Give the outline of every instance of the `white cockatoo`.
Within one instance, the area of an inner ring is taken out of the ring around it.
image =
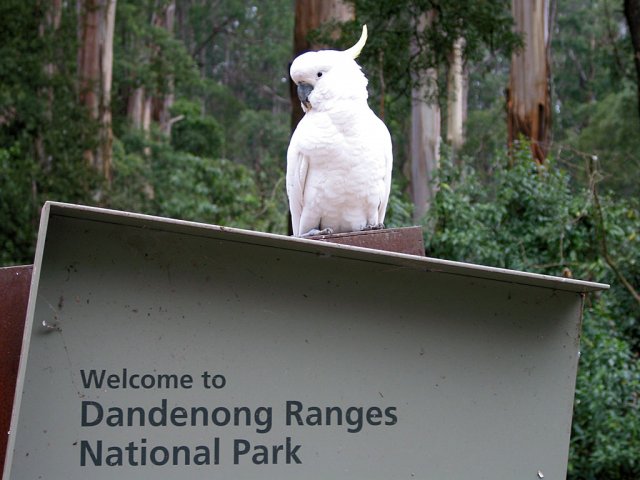
[[[355,60],[366,43],[367,29],[364,25],[361,37],[354,46],[345,51],[325,50],[304,53],[294,60],[289,71],[296,87],[305,114],[292,136],[288,150],[286,184],[294,236],[310,236],[382,228],[390,191],[392,164],[392,148],[390,134],[383,122],[372,112],[367,103],[367,80]]]

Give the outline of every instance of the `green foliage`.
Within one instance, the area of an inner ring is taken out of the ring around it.
[[[287,84],[284,80],[290,48],[293,12],[289,4],[282,0],[251,6],[240,0],[216,3],[185,1],[176,3],[176,36],[148,22],[153,12],[158,12],[158,2],[119,2],[115,50],[114,89],[118,94],[114,100],[115,111],[126,112],[126,101],[132,89],[142,87],[151,95],[161,94],[168,89],[167,78],[174,78],[176,98],[171,114],[175,120],[169,144],[157,133],[147,136],[131,130],[123,115],[113,119],[121,142],[116,141],[114,178],[109,200],[110,206],[154,214],[285,233],[286,203],[283,183],[284,161],[289,132]]]
[[[484,172],[488,172],[492,171],[495,154],[498,151],[506,151],[507,147],[507,128],[504,116],[504,105],[495,103],[484,108],[470,111],[465,126],[467,137],[460,154],[474,159],[473,166],[479,171]],[[486,128],[489,124],[492,128]]]
[[[0,203],[0,265],[13,263],[17,259],[26,259],[28,254],[32,253],[33,236],[35,227],[32,222],[35,215],[33,211],[34,205],[30,183],[23,180],[33,178],[35,169],[33,164],[26,162],[22,163],[18,160],[22,157],[18,144],[6,149],[0,149],[0,190],[3,199]]]
[[[217,159],[174,150],[160,134],[155,134],[150,139],[141,134],[130,133],[125,139],[124,145],[118,146],[115,160],[118,174],[114,178],[110,195],[110,204],[114,207],[168,217],[221,225],[255,229],[272,219],[262,211],[264,206],[261,197],[255,172],[242,165],[223,159]]]
[[[557,25],[552,38],[553,67],[556,110],[554,118],[556,136],[564,137],[565,133],[579,130],[585,118],[579,114],[582,105],[602,100],[608,93],[619,91],[631,77],[633,67],[632,58],[632,45],[628,35],[621,3],[617,0],[566,0],[558,4]]]
[[[602,187],[630,196],[640,196],[640,185],[629,172],[636,172],[640,166],[640,144],[638,132],[639,122],[635,92],[638,80],[634,72],[632,44],[624,16],[621,2],[617,0],[568,0],[558,3],[557,24],[552,37],[552,60],[554,116],[553,120],[554,154],[563,165],[572,169],[572,174],[583,181],[587,178],[582,169],[584,156],[598,155],[600,162],[600,169],[603,176]]]
[[[545,167],[539,167],[531,161],[530,154],[524,147],[516,151],[512,169],[507,167],[509,162],[504,154],[497,156],[490,170],[490,184],[486,185],[483,178],[467,165],[463,168],[444,166],[440,178],[440,189],[437,195],[435,207],[430,210],[429,219],[433,232],[427,239],[427,250],[431,255],[442,258],[455,258],[469,262],[530,271],[545,270],[546,273],[561,274],[563,269],[570,266],[569,251],[571,230],[579,214],[580,200],[574,197],[569,189],[568,178],[550,162]]]
[[[598,239],[600,250],[605,250],[618,273],[615,277],[608,279],[612,285],[611,292],[611,300],[608,305],[608,313],[614,318],[622,336],[631,343],[634,352],[640,353],[640,304],[632,297],[622,282],[623,278],[638,290],[640,282],[640,201],[636,196],[628,199],[617,199],[611,196],[606,196],[600,200],[602,215],[602,224],[598,232]],[[596,209],[593,216],[593,221],[599,221],[600,210]],[[599,258],[600,264],[605,265],[605,259]],[[607,271],[611,271],[612,265],[606,265]]]
[[[42,26],[45,4],[8,0],[0,3],[0,89],[0,263],[5,264],[32,263],[40,209],[45,200],[53,200],[92,204],[92,194],[101,186],[96,176],[87,167],[82,153],[95,143],[95,125],[77,102],[74,83],[76,38],[75,31],[75,15],[69,12],[62,16],[59,28],[54,31]]]
[[[154,150],[155,197],[154,201],[160,215],[228,226],[247,228],[252,226],[259,204],[255,182],[251,171],[240,165],[224,160],[217,160],[169,150],[158,149]]]
[[[384,223],[387,228],[394,228],[405,227],[412,224],[413,220],[413,204],[408,196],[406,192],[406,185],[396,176],[392,178],[392,185]]]
[[[228,0],[224,2],[199,2],[185,1],[177,3],[177,11],[189,20],[189,28],[178,28],[177,37],[182,40],[198,64],[203,78],[213,82],[205,86],[206,90],[214,89],[215,98],[223,98],[218,94],[226,90],[223,101],[229,103],[229,97],[251,109],[282,112],[290,109],[288,98],[288,63],[290,59],[293,24],[293,9],[290,1],[280,0],[249,3],[243,0]],[[206,101],[206,113],[214,115],[218,120],[228,120],[215,114],[219,109],[218,103]],[[227,113],[234,113],[223,106]]]
[[[608,294],[596,304],[585,311],[583,336],[581,342],[581,354],[576,391],[570,459],[568,478],[589,480],[602,479],[618,480],[635,479],[640,475],[640,392],[640,362],[617,327],[615,312],[608,303]]]
[[[144,152],[146,141],[141,132],[131,131],[122,140],[116,139],[113,146],[113,177],[111,187],[108,193],[109,204],[111,208],[122,210],[149,213],[154,213],[152,202],[153,194],[153,185],[151,181],[152,176],[150,163]]]
[[[221,83],[214,81],[208,80],[203,82],[202,88],[199,94],[203,100],[204,110],[210,115],[217,119],[224,129],[225,133],[225,139],[231,136],[239,118],[240,113],[246,109],[247,107],[240,99],[236,97],[231,89],[227,86]]]
[[[286,214],[288,207],[284,183],[286,154],[290,132],[290,115],[262,110],[244,109],[239,114],[232,130],[229,134],[229,146],[228,150],[230,159],[249,168],[254,172],[261,201],[261,213],[258,225],[264,230],[274,232],[287,233]]]
[[[171,136],[171,142],[173,147],[179,151],[191,153],[195,155],[214,158],[218,158],[222,156],[224,150],[223,146],[224,142],[223,129],[216,119],[210,116],[204,116],[198,111],[197,107],[194,103],[189,104],[183,101],[174,106],[171,112],[175,115],[184,115],[183,119],[176,122],[173,126]]]
[[[195,2],[191,5],[187,2],[177,4],[178,14],[183,7],[192,28],[178,28],[177,36],[181,38],[197,62],[201,72],[201,83],[177,84],[178,90],[184,95],[199,98],[204,119],[214,118],[222,129],[221,133],[210,124],[208,134],[215,137],[222,135],[221,149],[218,153],[208,150],[207,156],[224,158],[251,170],[256,190],[255,195],[259,204],[254,218],[247,225],[260,230],[287,233],[286,218],[287,204],[283,178],[287,146],[290,134],[290,108],[287,71],[291,53],[291,34],[293,27],[293,11],[290,2],[282,0],[250,4],[242,0],[218,2],[214,7],[206,3]],[[179,121],[174,125],[175,139],[186,129],[191,137],[195,130]],[[173,142],[175,146],[190,153],[204,156],[203,150]],[[202,134],[201,139],[206,138],[207,132],[203,127]]]
[[[564,153],[564,157],[578,157],[585,152],[598,157],[603,180],[603,186],[623,194],[634,196],[640,195],[640,184],[635,176],[628,173],[640,171],[640,136],[638,132],[638,113],[633,107],[636,101],[636,92],[630,85],[618,91],[607,94],[600,102],[583,105],[577,109],[578,114],[583,120],[583,126],[578,133],[568,136],[566,143],[571,148]]]
[[[230,145],[234,160],[253,167],[259,170],[264,164],[270,161],[277,161],[283,169],[290,133],[290,129],[288,123],[290,117],[286,114],[275,115],[271,112],[246,109],[241,112],[237,121],[235,130],[230,134]]]

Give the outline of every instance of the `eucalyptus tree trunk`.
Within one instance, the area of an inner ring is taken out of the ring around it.
[[[448,106],[447,111],[447,141],[451,146],[454,153],[458,151],[463,145],[465,140],[464,131],[464,126],[467,116],[468,84],[468,69],[463,59],[463,51],[465,43],[464,38],[460,38],[455,41],[449,64],[447,102]]]
[[[142,85],[132,89],[127,102],[127,118],[133,127],[149,133],[152,121],[157,122],[161,132],[167,136],[171,136],[171,128],[175,120],[171,116],[170,110],[174,103],[175,97],[173,76],[168,76],[161,80],[164,84],[157,85],[154,92]],[[167,2],[156,1],[154,10],[151,19],[151,25],[155,28],[165,29],[172,35],[174,30],[176,6],[175,0]],[[148,62],[152,62],[162,53],[158,45],[148,44],[138,46],[139,50],[144,51]]]
[[[640,0],[624,0],[624,11],[630,33],[634,54],[634,61],[637,75],[636,82],[638,101],[638,111],[640,115]]]
[[[531,142],[532,155],[539,164],[544,164],[549,147],[551,124],[550,71],[549,61],[550,43],[549,21],[550,17],[549,0],[512,0],[512,13],[514,18],[516,31],[522,34],[524,42],[523,48],[512,55],[509,87],[507,93],[508,131],[508,141],[511,148],[521,134]]]
[[[48,34],[50,35],[58,31],[61,23],[62,13],[62,0],[47,1],[44,7],[46,11],[44,19],[40,26],[40,30],[39,34],[42,38]],[[57,72],[57,67],[52,58],[50,58],[44,66],[45,77],[50,81]],[[48,85],[46,94],[49,109],[46,113],[50,119],[54,94],[52,85]]]
[[[86,106],[92,116],[99,124],[99,141],[96,149],[85,151],[85,157],[89,164],[102,174],[108,184],[111,180],[112,152],[113,137],[111,119],[111,95],[113,52],[113,41],[116,6],[116,0],[78,0],[77,4],[78,14],[78,25],[79,47],[78,56],[79,98],[81,103]]]
[[[41,38],[48,37],[47,41],[52,41],[52,38],[59,29],[62,16],[62,0],[54,0],[45,2],[41,7],[45,9],[45,15],[39,26],[39,35]],[[44,117],[48,123],[53,122],[53,113],[54,91],[52,81],[58,70],[53,58],[48,58],[43,67],[47,85],[41,91],[41,95],[45,100]],[[39,163],[45,171],[49,171],[51,167],[51,160],[45,149],[43,132],[40,127],[35,139],[35,151]]]
[[[135,129],[143,129],[143,120],[145,116],[145,89],[142,85],[133,89],[129,95],[127,102],[127,117],[130,123]]]
[[[311,44],[307,38],[309,33],[329,21],[336,21],[343,22],[355,19],[355,10],[353,4],[347,1],[337,0],[296,0],[295,7],[294,46],[293,53],[294,58],[307,51],[326,48],[326,45]],[[292,114],[291,118],[293,131],[304,114],[296,92],[295,84],[290,79],[290,94],[292,105]]]
[[[174,86],[174,79],[172,75],[165,79],[165,83],[154,103],[154,115],[159,124],[161,132],[167,136],[171,136],[171,128],[173,123],[170,110],[173,105],[175,99]],[[155,25],[173,34],[175,19],[175,0],[170,0],[164,7],[155,20]]]
[[[414,222],[419,223],[432,204],[438,187],[435,182],[435,172],[439,165],[441,134],[441,114],[438,102],[437,78],[438,74],[436,68],[428,68],[418,78],[414,78],[414,86],[412,90],[410,147],[411,159],[410,191],[414,208]],[[434,11],[430,11],[419,18],[417,28],[418,35],[422,35],[433,19]],[[411,46],[413,56],[425,53],[420,51],[420,46],[414,41]]]

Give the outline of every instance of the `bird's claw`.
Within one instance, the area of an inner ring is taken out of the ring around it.
[[[299,236],[302,238],[306,238],[315,236],[330,235],[334,233],[333,229],[329,227],[328,227],[321,230],[317,229],[313,229]]]
[[[386,228],[384,227],[386,226],[382,223],[377,223],[379,224],[371,225],[369,224],[365,226],[362,230],[362,231],[379,230]]]

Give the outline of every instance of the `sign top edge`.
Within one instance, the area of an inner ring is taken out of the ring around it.
[[[589,293],[608,289],[609,285],[601,283],[520,271],[467,263],[379,250],[249,230],[123,211],[58,202],[47,201],[42,211],[43,216],[61,216],[156,230],[202,236],[224,240],[298,251],[361,261],[369,261],[436,273],[458,275],[579,293]],[[47,232],[39,232],[40,236]]]

